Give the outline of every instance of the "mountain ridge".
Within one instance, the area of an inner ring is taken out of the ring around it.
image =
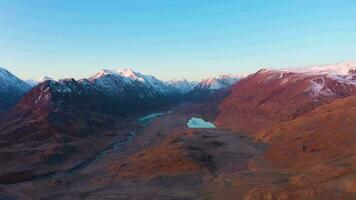
[[[29,91],[31,87],[26,83],[4,68],[0,68],[0,97],[1,95],[0,102],[0,112],[2,111],[6,111],[16,104],[16,103],[25,93]]]
[[[272,126],[282,120],[287,120],[295,118],[308,112],[321,105],[329,103],[335,100],[356,94],[355,75],[351,73],[347,75],[338,75],[327,73],[309,73],[270,69],[262,69],[248,76],[240,81],[231,88],[231,94],[219,105],[220,114],[215,121],[220,125],[249,133],[253,133],[265,126]]]

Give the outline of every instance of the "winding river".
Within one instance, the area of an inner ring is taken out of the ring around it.
[[[106,148],[94,154],[88,158],[77,165],[65,171],[65,174],[72,174],[84,169],[85,168],[93,164],[99,160],[103,158],[108,154],[120,148],[121,146],[126,144],[132,142],[134,138],[136,135],[135,131],[130,131],[125,139],[122,140],[112,144]],[[163,115],[163,113],[154,113],[147,115],[138,119],[138,120],[142,125],[146,126],[153,120],[159,116]]]
[[[134,131],[130,131],[127,137],[124,139],[118,142],[112,144],[106,148],[97,153],[94,154],[88,158],[77,165],[65,171],[66,174],[71,174],[79,171],[85,168],[106,156],[108,154],[116,150],[121,146],[125,144],[129,143],[133,140],[136,135]]]
[[[76,174],[77,173],[91,165],[95,163],[99,160],[103,158],[107,155],[117,150],[122,146],[131,142],[132,142],[136,135],[135,131],[133,130],[128,133],[126,138],[120,141],[113,143],[107,147],[100,151],[92,155],[83,161],[69,169],[63,172],[50,172],[45,174],[41,174],[35,175],[31,178],[27,180],[20,181],[12,183],[11,184],[36,180],[41,180],[54,178],[58,176],[63,176]],[[146,126],[153,120],[159,116],[163,115],[165,113],[154,113],[147,115],[138,119],[139,123],[144,126]]]

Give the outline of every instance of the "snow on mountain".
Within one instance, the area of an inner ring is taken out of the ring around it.
[[[308,88],[305,90],[303,91],[310,92],[314,96],[330,96],[334,95],[333,91],[329,88],[326,85],[326,80],[323,78],[318,79],[320,80],[310,80],[310,84]]]
[[[320,76],[324,75],[326,79],[332,80],[336,82],[351,85],[355,85],[356,87],[356,62],[352,62],[351,61],[347,62],[344,62],[336,64],[322,65],[304,67],[291,69],[284,69],[282,70],[287,71],[294,72],[304,74],[304,76]],[[319,80],[318,84],[315,81],[311,81],[312,88],[309,89],[314,90],[316,89],[314,88],[324,88],[325,86],[325,80]],[[324,90],[324,94],[330,94],[330,92]]]
[[[125,77],[120,76],[119,74],[113,71],[109,70],[101,70],[96,74],[88,79],[83,79],[79,81],[82,83],[88,86],[88,87],[93,86],[103,91],[105,91],[105,93],[109,93],[113,94],[122,92],[125,86],[131,84],[131,80]]]
[[[169,86],[172,90],[176,90],[178,92],[183,94],[187,93],[192,90],[194,89],[194,88],[197,84],[197,82],[191,81],[193,82],[188,81],[185,79],[173,79],[175,80],[170,80],[165,82],[165,84]]]
[[[26,91],[30,90],[30,86],[26,83],[5,69],[0,67],[0,92],[19,93],[28,92]]]
[[[167,95],[171,92],[170,88],[160,81],[152,76],[143,75],[130,69],[126,69],[121,71],[117,70],[102,70],[87,79],[81,79],[77,81],[73,79],[62,79],[58,81],[52,80],[47,80],[36,86],[30,101],[40,105],[46,105],[51,95],[55,93],[56,98],[60,96],[70,99],[75,99],[87,97],[88,98],[93,98],[99,96],[103,98],[109,98],[111,102],[114,99],[121,100],[125,99],[129,100],[134,99],[138,101],[146,99],[162,98],[163,101]],[[93,99],[92,102],[97,101],[97,99]]]
[[[270,82],[280,78],[280,84],[284,84],[293,83],[299,80],[307,80],[309,84],[306,84],[305,92],[314,97],[327,96],[339,96],[345,94],[350,94],[356,87],[356,62],[343,62],[343,63],[324,65],[311,66],[295,68],[271,69],[263,69],[256,73],[262,73],[269,74],[267,78],[260,81],[266,82]]]
[[[5,69],[0,67],[0,111],[5,111],[7,110],[16,104],[19,99],[27,92],[32,88],[26,83]]]
[[[308,75],[325,75],[327,79],[329,79],[339,83],[339,84],[343,84],[356,86],[356,62],[342,62],[342,63],[327,65],[312,66],[301,68],[299,70],[300,73],[304,73]],[[329,88],[325,85],[325,81],[323,80],[318,83],[314,81],[311,82],[311,86],[309,89],[312,91],[317,91],[316,94],[332,95],[332,93]],[[294,71],[298,72],[298,70]],[[320,88],[319,90],[317,89]]]
[[[115,84],[114,85],[118,83],[123,84],[130,84],[137,83],[138,82],[149,88],[164,94],[169,93],[170,91],[169,87],[166,85],[161,81],[150,75],[144,75],[140,73],[134,71],[130,68],[125,68],[127,69],[119,70],[109,70],[105,69],[98,72],[98,73],[88,79],[92,82],[96,82],[98,83],[103,87],[110,87],[111,84]]]
[[[141,73],[135,72],[132,69],[128,68],[119,72],[119,74],[130,79],[134,81],[139,81],[162,93],[169,93],[170,91],[170,89],[161,81],[155,78],[154,76],[150,75],[142,75]]]
[[[88,78],[88,80],[93,81],[101,78],[105,76],[110,75],[120,77],[118,72],[114,70],[102,69],[104,70],[101,70],[94,75]],[[127,81],[129,81],[128,78]]]
[[[198,89],[208,89],[215,90],[219,89],[226,88],[232,85],[241,79],[244,76],[238,75],[225,74],[217,77],[213,77],[205,79],[198,83],[196,87]]]
[[[47,76],[43,76],[39,78],[41,79],[38,80],[39,83],[42,82],[49,80],[55,80],[52,78]]]
[[[222,83],[216,78],[207,78],[209,79],[204,79],[199,83],[198,83],[197,87],[201,89],[220,89],[225,87],[226,86]]]
[[[38,82],[32,79],[28,79],[24,81],[30,86],[33,87],[37,85],[38,83]]]
[[[49,80],[55,80],[52,78],[47,76],[43,76],[41,77],[37,80],[35,80],[29,79],[25,81],[26,83],[32,87],[33,87],[42,82]]]
[[[301,73],[321,74],[336,75],[348,75],[352,74],[356,72],[356,62],[348,61],[349,62],[344,62],[336,64],[320,65],[311,66],[295,68],[287,68],[281,70],[286,71]]]
[[[317,67],[309,67],[298,69],[263,69],[246,77],[232,88],[228,96],[222,102],[219,106],[219,115],[214,122],[219,126],[231,128],[237,130],[253,134],[267,127],[272,127],[277,123],[303,115],[320,106],[345,97],[356,95],[355,74],[352,73],[353,65],[349,63],[343,63],[334,65],[326,65],[325,68]]]

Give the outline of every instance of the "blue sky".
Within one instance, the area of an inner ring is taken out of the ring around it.
[[[224,73],[250,73],[264,67],[290,67],[317,64],[335,63],[350,60],[356,60],[356,0],[350,0],[288,0],[250,0],[138,0],[105,0],[101,1],[69,0],[50,1],[46,0],[0,0],[0,66],[5,67],[23,79],[36,79],[43,75],[59,78],[71,77],[80,78],[89,76],[103,68],[115,69],[129,67],[146,74],[152,74],[164,80],[185,77],[191,80],[195,80]]]

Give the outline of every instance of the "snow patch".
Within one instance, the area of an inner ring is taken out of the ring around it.
[[[172,89],[178,91],[178,92],[183,94],[187,93],[192,90],[194,89],[194,88],[197,84],[197,82],[192,82],[188,81],[185,79],[173,79],[175,80],[166,81],[165,84]]]
[[[196,88],[201,89],[205,89],[216,90],[229,87],[237,82],[244,77],[241,75],[237,75],[225,74],[217,77],[212,77],[205,79],[204,79],[200,82],[198,84],[196,87]]]
[[[325,87],[325,80],[326,79],[322,78],[318,80],[320,81],[315,80],[311,80],[310,82],[310,86],[304,91],[309,91],[315,96],[330,96],[335,95],[329,88]]]
[[[0,92],[2,92],[13,93],[14,95],[26,92],[30,90],[31,88],[27,83],[23,81],[7,70],[3,68],[0,67]]]
[[[282,71],[286,71],[300,73],[322,74],[326,74],[343,75],[347,75],[351,74],[355,69],[356,71],[356,62],[352,62],[350,61],[348,62],[344,62],[336,64],[322,65],[309,66],[305,67],[293,68],[288,68],[282,69]]]

